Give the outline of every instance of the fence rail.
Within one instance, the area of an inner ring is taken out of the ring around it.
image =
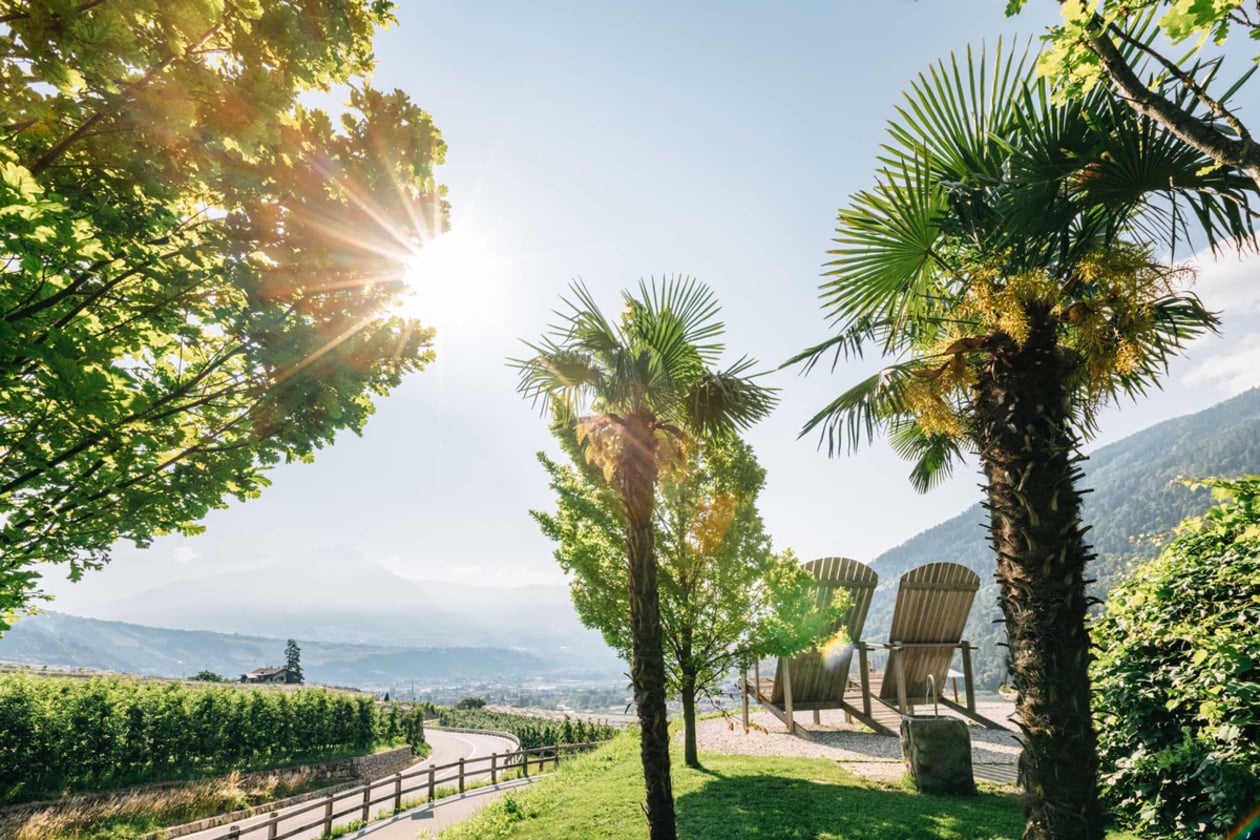
[[[563,755],[584,752],[601,745],[589,742],[538,747],[474,758],[397,774],[324,797],[282,812],[271,812],[267,819],[248,826],[230,825],[220,834],[213,835],[209,840],[289,840],[313,829],[322,829],[322,837],[330,834],[336,821],[354,815],[364,823],[369,823],[373,806],[389,804],[394,812],[402,809],[405,795],[423,791],[425,802],[435,801],[437,791],[454,783],[461,794],[465,792],[469,777],[488,773],[491,785],[498,782],[500,774],[506,771],[519,771],[524,778],[530,776],[531,764],[537,772],[543,771],[549,761],[554,769],[559,766]],[[311,821],[279,833],[279,824],[320,811]],[[347,800],[355,800],[347,807],[337,811],[337,803],[346,804]],[[385,794],[374,797],[372,793],[383,790]],[[451,770],[450,775],[438,775]]]

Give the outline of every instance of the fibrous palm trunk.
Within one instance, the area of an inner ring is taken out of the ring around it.
[[[631,674],[641,731],[641,756],[646,786],[646,808],[651,840],[676,840],[676,828],[670,769],[668,724],[666,714],[666,681],[654,546],[653,513],[657,472],[654,431],[649,417],[636,414],[623,419],[623,453],[619,466],[620,488],[625,506],[631,637],[632,641]]]
[[[1068,364],[1057,344],[1056,331],[1046,310],[1031,311],[1032,332],[1022,347],[1004,336],[997,339],[975,385],[976,438],[987,479],[987,507],[1010,651],[1013,682],[1018,694],[1018,717],[1025,741],[1018,771],[1025,794],[1026,840],[1099,840],[1103,835],[1102,814],[1098,800],[1096,739],[1091,720],[1088,669],[1090,655],[1084,570],[1091,555],[1080,519],[1079,456],[1067,398]]]

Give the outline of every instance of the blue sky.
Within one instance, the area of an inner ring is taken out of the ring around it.
[[[502,586],[560,579],[548,545],[526,513],[549,504],[546,482],[533,453],[551,446],[542,418],[518,397],[505,358],[522,352],[518,339],[539,336],[570,279],[581,276],[608,309],[618,309],[617,291],[651,275],[690,274],[710,284],[722,302],[730,357],[753,354],[769,369],[827,334],[816,293],[837,211],[849,194],[870,184],[878,145],[902,90],[935,59],[1001,37],[1021,44],[1057,15],[1057,3],[1041,0],[1015,21],[1003,17],[1004,0],[946,0],[794,3],[426,2],[402,0],[398,26],[378,37],[376,86],[403,89],[432,114],[450,149],[439,178],[449,186],[454,231],[477,250],[475,266],[457,277],[436,278],[430,299],[439,359],[383,401],[361,440],[347,435],[312,464],[281,467],[261,499],[209,515],[205,536],[161,539],[145,552],[120,546],[113,566],[75,587],[59,585],[56,608],[91,614],[99,603],[164,581],[253,566],[318,548],[342,547],[406,575]],[[810,415],[876,363],[870,361],[834,373],[772,375],[783,394],[780,409],[748,435],[770,477],[760,507],[778,546],[794,548],[803,559],[838,553],[866,560],[979,500],[978,475],[968,467],[941,489],[917,496],[906,481],[907,467],[878,442],[852,457],[831,460],[796,433]],[[1200,290],[1209,304],[1227,311],[1225,337],[1202,341],[1174,366],[1165,392],[1106,414],[1100,439],[1108,442],[1166,417],[1203,408],[1260,381],[1260,289],[1252,266],[1232,260],[1202,269]]]

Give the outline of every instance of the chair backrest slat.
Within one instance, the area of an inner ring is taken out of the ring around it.
[[[921,702],[929,693],[929,674],[935,679],[938,692],[943,688],[956,645],[962,638],[980,581],[978,575],[966,567],[956,563],[942,562],[918,567],[904,574],[900,581],[889,636],[889,643],[924,645],[940,643],[940,647],[923,647],[907,648],[890,656],[879,693],[882,699],[895,700],[898,696],[895,656],[903,657],[907,696],[914,702]]]

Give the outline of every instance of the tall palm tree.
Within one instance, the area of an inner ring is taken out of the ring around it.
[[[1215,328],[1216,318],[1180,286],[1185,272],[1155,259],[1153,248],[1184,241],[1194,220],[1214,246],[1226,237],[1250,235],[1246,183],[1101,95],[1085,101],[1053,103],[1026,54],[1006,53],[999,46],[995,62],[971,55],[939,63],[914,84],[889,131],[875,188],[856,194],[841,213],[822,303],[837,329],[833,337],[793,358],[810,369],[828,357],[834,363],[873,345],[894,362],[838,397],[810,420],[802,434],[818,430],[831,453],[885,430],[898,452],[914,462],[911,480],[922,491],[939,481],[965,450],[978,454],[986,480],[986,503],[1025,747],[1020,760],[1028,838],[1101,839],[1103,819],[1097,796],[1097,764],[1087,668],[1090,657],[1085,570],[1091,554],[1080,517],[1079,442],[1092,431],[1098,406],[1156,384],[1170,356],[1196,335]]]
[[[583,284],[574,282],[558,323],[537,343],[526,343],[534,355],[512,363],[520,372],[519,392],[565,419],[575,422],[588,459],[599,466],[618,492],[624,508],[631,639],[631,673],[641,730],[641,756],[644,772],[651,840],[673,840],[676,836],[666,717],[666,678],[658,595],[653,520],[657,480],[662,467],[667,469],[689,437],[718,434],[743,428],[768,414],[776,401],[773,391],[758,384],[748,372],[756,362],[744,357],[726,370],[714,370],[724,347],[716,341],[723,331],[716,300],[708,288],[690,278],[668,278],[659,283],[640,283],[637,296],[623,291],[625,308],[619,320],[610,323]]]

